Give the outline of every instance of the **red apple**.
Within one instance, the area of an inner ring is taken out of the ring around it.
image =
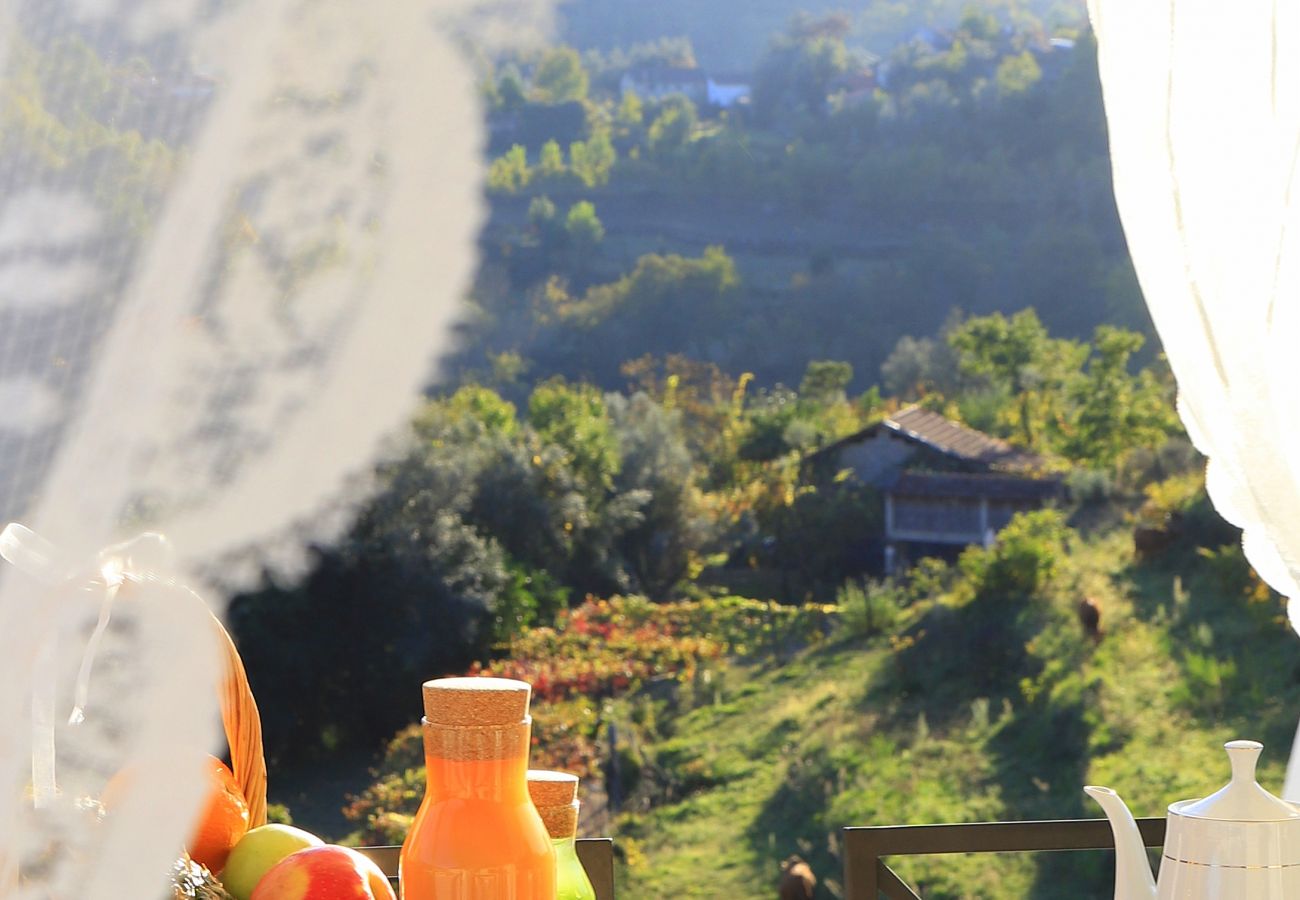
[[[273,866],[257,883],[249,900],[397,900],[386,877],[374,862],[353,849],[334,845],[328,845],[296,851]]]

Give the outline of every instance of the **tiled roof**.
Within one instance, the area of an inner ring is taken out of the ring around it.
[[[1054,479],[1036,479],[994,474],[903,472],[886,488],[890,494],[903,497],[929,497],[977,499],[983,497],[998,500],[1027,501],[1040,501],[1059,496],[1062,491],[1061,481]]]
[[[874,436],[879,430],[884,429],[903,439],[919,444],[955,459],[1005,471],[1025,471],[1043,468],[1045,460],[1038,455],[976,430],[954,422],[939,414],[913,405],[867,428],[826,446],[812,455],[810,459],[824,458],[844,447]]]
[[[954,422],[939,414],[914,405],[884,420],[880,425],[905,438],[916,441],[942,453],[962,460],[1005,469],[1019,469],[1038,468],[1043,460],[1035,454],[1015,447],[999,439]]]

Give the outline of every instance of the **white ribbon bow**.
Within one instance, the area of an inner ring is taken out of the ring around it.
[[[49,588],[51,594],[102,592],[98,621],[84,649],[74,688],[74,705],[67,721],[72,726],[84,721],[95,655],[111,618],[113,603],[123,584],[169,571],[174,554],[164,535],[148,533],[101,550],[92,566],[77,565],[65,557],[55,546],[21,524],[11,523],[0,532],[0,557]],[[35,806],[46,806],[58,791],[55,770],[55,717],[57,674],[57,627],[50,627],[39,643],[32,688],[32,785]]]

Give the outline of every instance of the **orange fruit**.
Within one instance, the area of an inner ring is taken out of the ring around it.
[[[208,769],[210,784],[208,797],[196,828],[187,845],[190,856],[214,873],[219,873],[233,848],[249,829],[249,809],[230,769],[219,759],[209,756]]]
[[[186,847],[192,859],[202,864],[215,874],[221,870],[234,846],[249,829],[249,812],[247,804],[230,769],[219,759],[209,756],[206,761],[208,788],[201,815]],[[137,774],[134,768],[129,767],[116,773],[109,781],[101,795],[101,801],[109,814]]]

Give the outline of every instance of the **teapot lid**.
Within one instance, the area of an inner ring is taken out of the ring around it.
[[[1255,741],[1237,740],[1224,744],[1229,757],[1232,773],[1231,781],[1218,791],[1202,799],[1176,804],[1178,815],[1196,818],[1245,822],[1270,822],[1300,818],[1300,808],[1276,797],[1260,786],[1256,780],[1256,767],[1263,744]]]

